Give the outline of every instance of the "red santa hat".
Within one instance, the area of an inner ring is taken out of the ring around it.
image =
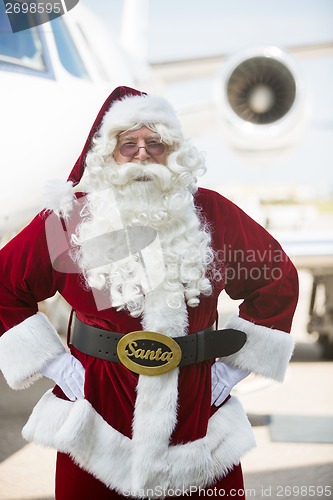
[[[68,178],[68,181],[72,182],[75,187],[80,181],[84,172],[86,155],[91,147],[93,137],[100,129],[103,119],[108,112],[109,114],[111,109],[115,104],[116,102],[121,101],[127,97],[132,97],[137,96],[142,97],[146,95],[145,93],[125,86],[120,86],[115,89],[108,97],[103,104],[96,118],[90,131],[82,151],[73,168]]]
[[[110,138],[114,137],[124,130],[127,130],[137,124],[147,125],[154,124],[163,124],[177,135],[182,137],[181,127],[180,123],[173,108],[165,98],[158,96],[148,95],[144,92],[125,86],[119,86],[107,98],[101,108],[94,122],[82,151],[69,176],[66,183],[59,181],[48,183],[45,187],[45,194],[47,208],[58,212],[67,212],[61,208],[64,206],[70,204],[74,197],[72,188],[79,183],[84,173],[86,156],[91,147],[93,138],[96,133],[107,134]]]

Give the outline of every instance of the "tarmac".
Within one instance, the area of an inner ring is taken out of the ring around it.
[[[300,275],[301,291],[300,301],[296,313],[292,333],[296,341],[296,348],[283,385],[251,375],[237,386],[234,393],[241,401],[252,425],[258,446],[245,456],[242,461],[247,498],[302,499],[332,498],[333,494],[333,362],[322,360],[320,346],[306,332],[308,300],[311,283],[310,275],[302,271]],[[25,391],[14,391],[9,388],[1,375],[0,382],[0,500],[54,500],[55,451],[41,448],[25,442],[20,433],[34,405],[42,394],[53,384],[46,379],[42,379]],[[236,305],[225,298],[220,303],[220,321],[230,314]]]

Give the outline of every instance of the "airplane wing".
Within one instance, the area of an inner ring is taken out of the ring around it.
[[[165,83],[169,84],[191,79],[195,79],[201,77],[213,76],[218,74],[222,63],[226,61],[230,57],[230,53],[210,55],[202,57],[158,61],[152,62],[151,66],[153,70]],[[298,58],[310,58],[324,55],[333,54],[333,41],[329,42],[315,44],[284,47],[287,52]]]

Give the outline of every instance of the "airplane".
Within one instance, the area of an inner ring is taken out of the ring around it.
[[[98,110],[108,94],[119,84],[151,90],[158,86],[157,78],[153,76],[146,61],[137,61],[123,48],[93,12],[80,3],[68,13],[49,22],[15,33],[11,32],[4,8],[4,3],[0,1],[0,63],[1,85],[0,102],[1,176],[2,193],[0,200],[0,237],[13,233],[43,207],[42,191],[46,181],[55,178],[66,178],[77,158]],[[35,22],[31,15],[30,22]]]
[[[306,228],[307,223],[317,221],[317,212],[312,203],[313,186],[310,178],[300,186],[304,173],[295,173],[291,161],[299,162],[297,152],[306,141],[312,119],[301,61],[332,55],[333,43],[294,47],[261,46],[246,48],[235,53],[209,57],[148,63],[145,50],[145,35],[147,0],[126,0],[121,46],[109,31],[90,10],[79,4],[69,13],[50,22],[9,37],[0,33],[0,66],[2,91],[0,98],[2,137],[1,155],[4,160],[0,180],[6,187],[0,200],[0,236],[17,231],[43,206],[41,192],[46,180],[54,177],[65,178],[79,153],[96,112],[110,90],[120,84],[162,93],[173,103],[178,111],[185,130],[207,154],[208,164],[214,164],[216,157],[228,167],[223,170],[221,165],[208,171],[201,185],[215,188],[233,200],[272,232],[281,228],[281,197],[286,211],[287,230]],[[299,268],[310,270],[313,276],[314,287],[310,310],[309,330],[318,332],[328,354],[333,344],[333,322],[329,311],[333,309],[333,268],[332,237],[327,233],[319,237],[312,232],[310,236],[294,232],[292,239],[285,231],[279,237]],[[326,297],[323,312],[317,312],[318,280],[325,285]],[[323,270],[322,250],[324,240],[326,265]],[[0,2],[1,19],[5,15]],[[280,184],[281,173],[285,182]],[[189,92],[189,81],[193,90]]]

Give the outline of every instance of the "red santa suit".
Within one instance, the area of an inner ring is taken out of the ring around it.
[[[219,409],[211,405],[211,367],[214,359],[175,369],[163,375],[149,377],[133,373],[121,363],[114,363],[90,356],[71,346],[71,352],[85,367],[85,400],[69,401],[57,386],[40,399],[22,432],[26,439],[58,450],[57,483],[57,498],[117,498],[118,494],[128,496],[154,496],[146,491],[155,489],[155,496],[194,489],[212,487],[237,490],[243,486],[239,463],[243,455],[254,446],[253,432],[239,401],[232,395]],[[227,326],[246,332],[247,341],[240,351],[223,359],[228,364],[281,382],[293,349],[293,341],[288,333],[297,301],[297,274],[292,263],[272,236],[235,205],[214,191],[199,188],[194,195],[194,202],[200,216],[211,228],[213,249],[220,258],[224,278],[213,284],[213,293],[209,296],[201,296],[198,307],[187,307],[188,329],[180,335],[191,335],[215,323],[218,297],[223,289],[234,299],[243,299],[237,316],[230,319]],[[59,292],[83,322],[101,329],[126,334],[143,328],[141,320],[112,307],[99,309],[91,289],[84,287],[80,273],[66,272],[52,262],[45,227],[52,214],[45,210],[0,251],[0,366],[10,386],[17,390],[27,387],[41,376],[41,368],[49,360],[65,350],[50,321],[38,311],[38,303]],[[103,106],[95,122],[82,153],[69,178],[76,184],[82,176],[86,153],[106,111],[114,100],[121,98],[129,89],[120,88],[110,96]],[[167,306],[157,299],[144,328],[170,335],[164,324],[168,318]]]

